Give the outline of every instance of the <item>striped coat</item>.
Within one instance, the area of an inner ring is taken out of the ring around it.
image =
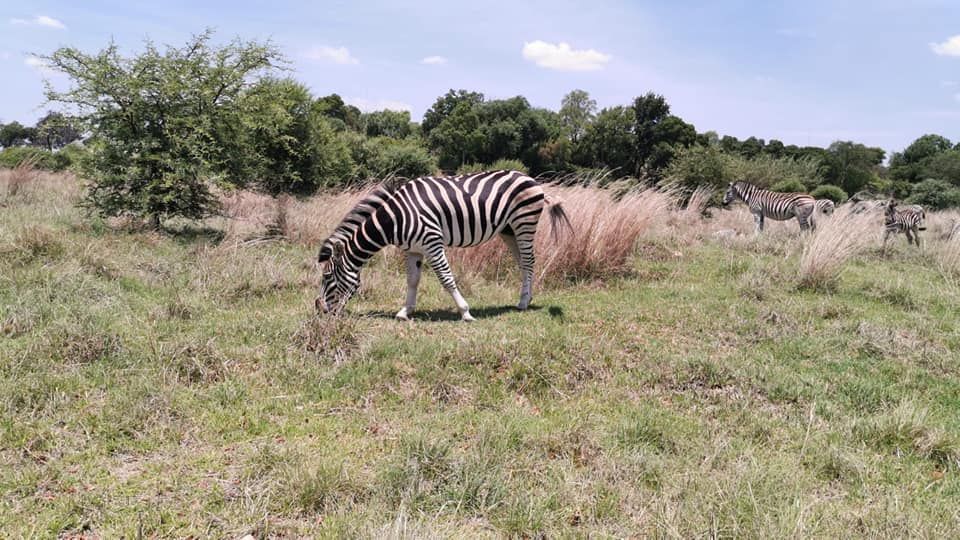
[[[884,217],[884,239],[883,243],[885,249],[888,238],[892,234],[902,233],[906,235],[908,244],[912,243],[920,248],[920,241],[919,232],[927,228],[923,226],[925,218],[925,211],[918,205],[912,205],[904,207],[898,207],[895,200],[890,200],[886,207]]]
[[[550,200],[536,180],[518,171],[497,171],[450,177],[423,177],[412,180],[396,188],[379,188],[361,201],[343,220],[321,247],[318,259],[323,272],[321,291],[316,301],[317,309],[326,312],[339,312],[360,286],[359,270],[372,256],[387,245],[395,245],[406,253],[407,285],[407,301],[395,317],[406,320],[414,312],[422,264],[425,259],[453,299],[464,320],[473,320],[468,305],[459,292],[443,248],[475,246],[499,235],[513,253],[522,273],[519,309],[526,309],[531,303],[534,259],[533,242],[541,212],[548,208],[554,235],[560,226],[571,227],[559,201]]]
[[[808,194],[798,193],[783,193],[766,190],[746,182],[730,183],[723,200],[724,206],[728,205],[736,199],[742,200],[749,208],[755,219],[758,234],[763,230],[765,218],[781,221],[797,218],[801,231],[806,230],[814,227],[813,216],[815,209],[815,199]]]

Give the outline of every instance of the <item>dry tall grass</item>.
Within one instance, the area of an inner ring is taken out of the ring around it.
[[[816,230],[805,238],[798,266],[800,286],[804,288],[821,289],[829,289],[835,286],[846,265],[849,260],[869,247],[877,244],[881,230],[877,227],[876,220],[870,215],[853,213],[848,209],[838,209],[830,220],[821,220]]]

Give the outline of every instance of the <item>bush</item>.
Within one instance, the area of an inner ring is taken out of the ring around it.
[[[848,198],[847,193],[840,187],[828,184],[824,184],[815,188],[810,194],[817,199],[828,199],[838,204],[845,202]]]
[[[690,190],[703,186],[709,186],[722,193],[728,183],[738,181],[745,181],[765,188],[777,184],[771,189],[801,192],[807,192],[807,186],[817,185],[821,179],[820,162],[814,158],[808,157],[797,159],[786,157],[777,158],[763,153],[750,159],[737,154],[725,153],[719,146],[695,146],[678,150],[676,155],[665,171],[666,182]]]
[[[71,155],[63,151],[57,152],[53,152],[43,149],[32,147],[10,147],[0,151],[0,167],[13,169],[25,162],[31,163],[34,168],[52,171],[61,171],[66,169],[72,164]]]
[[[458,174],[467,174],[486,171],[505,170],[515,170],[527,173],[528,169],[520,160],[510,159],[500,159],[489,165],[478,163],[472,163],[461,165],[456,172]]]
[[[343,135],[350,149],[350,154],[357,167],[357,177],[361,179],[382,179],[391,175],[412,178],[433,174],[437,169],[436,159],[416,139],[410,138],[398,140],[385,137],[367,138],[357,134],[345,133]]]
[[[789,179],[778,182],[769,188],[772,191],[787,193],[802,193],[806,191],[806,186],[798,180],[794,179]]]
[[[919,204],[927,208],[934,210],[939,210],[954,207],[960,207],[960,188],[954,186],[947,181],[935,179],[926,179],[916,184],[912,187],[910,195],[906,198],[906,202],[912,204]]]

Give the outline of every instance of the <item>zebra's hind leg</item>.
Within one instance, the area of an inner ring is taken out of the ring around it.
[[[758,234],[762,232],[764,227],[764,217],[762,213],[758,213],[754,215],[756,226],[756,233]]]
[[[442,244],[437,242],[436,246],[429,250],[427,257],[430,265],[433,269],[445,290],[451,295],[461,315],[462,320],[470,322],[475,320],[469,312],[469,306],[459,291],[445,255]]]
[[[517,263],[521,274],[521,285],[520,298],[517,307],[520,310],[526,310],[532,301],[532,289],[534,258],[533,245],[533,234],[522,234],[515,236],[512,234],[502,234],[501,236],[509,248]]]
[[[402,320],[409,320],[410,315],[414,312],[416,306],[417,292],[422,270],[422,255],[416,254],[408,253],[406,257],[407,287],[407,294],[405,304],[397,313],[395,317]]]

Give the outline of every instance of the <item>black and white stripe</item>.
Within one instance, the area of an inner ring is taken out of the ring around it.
[[[923,225],[925,218],[925,213],[922,207],[918,205],[914,205],[898,208],[895,200],[890,200],[885,209],[884,231],[885,229],[883,245],[885,250],[887,240],[891,234],[904,233],[907,238],[908,244],[912,243],[919,247],[920,243],[919,232],[926,229]]]
[[[738,198],[748,205],[755,219],[758,233],[762,231],[765,218],[781,221],[796,218],[802,231],[814,227],[813,218],[815,207],[815,199],[808,194],[798,193],[783,193],[766,190],[746,182],[730,183],[722,204],[727,205]]]
[[[815,199],[815,208],[818,215],[824,215],[828,216],[833,214],[835,210],[836,206],[832,200],[828,199]]]
[[[395,188],[379,188],[363,199],[346,217],[321,247],[318,259],[323,267],[322,289],[315,304],[324,312],[340,310],[359,287],[359,271],[372,256],[387,245],[395,245],[407,254],[407,296],[405,306],[396,314],[398,318],[407,319],[415,308],[422,263],[424,258],[434,270],[445,289],[451,294],[464,320],[472,320],[467,303],[459,292],[444,251],[447,246],[464,247],[475,246],[499,235],[510,249],[519,264],[522,280],[518,309],[526,309],[531,302],[534,258],[533,243],[541,211],[548,207],[554,235],[561,226],[571,227],[559,201],[551,201],[537,181],[519,171],[496,171],[450,177],[425,177],[414,179]]]

